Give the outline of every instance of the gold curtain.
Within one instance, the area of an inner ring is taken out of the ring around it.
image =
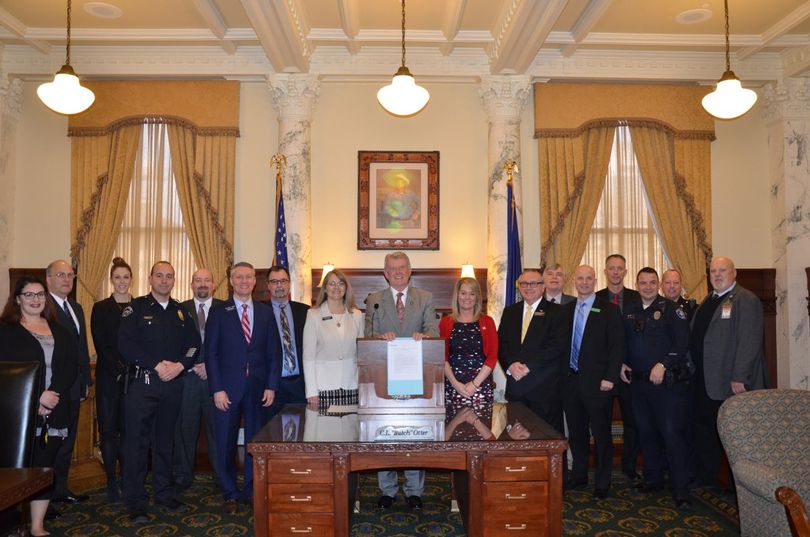
[[[597,125],[574,134],[552,134],[540,137],[538,158],[540,169],[541,257],[546,264],[559,263],[571,273],[581,260],[586,246],[605,182],[615,130],[615,126]]]
[[[706,268],[712,256],[710,231],[711,223],[704,215],[710,214],[710,140],[696,137],[678,139],[671,130],[661,126],[648,123],[642,126],[634,126],[631,122],[630,130],[637,158],[652,210],[657,222],[661,239],[675,268],[681,272],[683,288],[688,295],[700,299],[707,294]]]
[[[77,267],[77,299],[82,304],[86,315],[90,314],[97,293],[108,272],[114,248],[124,213],[140,140],[141,125],[124,127],[100,136],[73,137],[71,147],[71,179],[72,183],[71,222],[72,237],[71,254],[73,264]]]
[[[169,124],[168,135],[173,169],[176,181],[178,194],[191,246],[199,266],[208,268],[212,272],[216,286],[215,297],[228,298],[227,269],[233,262],[234,179],[235,175],[235,136],[227,133],[216,134],[200,133],[184,124]]]

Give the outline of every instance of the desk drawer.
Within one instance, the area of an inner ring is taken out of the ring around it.
[[[537,514],[543,518],[547,517],[548,493],[548,482],[486,482],[483,487],[483,503],[485,513],[509,514],[513,515],[517,514],[522,516],[530,511],[532,515]]]
[[[547,481],[549,477],[549,462],[547,457],[543,456],[528,456],[486,455],[484,462],[484,481]]]
[[[271,457],[267,459],[267,483],[286,483],[297,484],[312,483],[329,484],[333,483],[333,474],[332,459],[327,457],[309,457],[305,456],[297,458],[277,458]]]
[[[334,509],[334,486],[327,484],[269,484],[268,489],[269,510],[275,513],[332,513]]]
[[[280,536],[313,537],[333,537],[334,533],[334,523],[332,514],[277,514],[271,513],[269,517],[269,530],[272,537]]]
[[[548,529],[546,521],[538,522],[518,522],[514,521],[506,522],[497,522],[490,520],[486,520],[483,530],[483,537],[520,537],[524,536],[539,537],[548,537]]]

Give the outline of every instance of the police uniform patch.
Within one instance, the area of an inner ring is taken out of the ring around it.
[[[656,310],[653,315],[653,319],[656,320],[660,320],[662,315],[661,311],[660,310]]]
[[[676,308],[675,312],[678,318],[685,320],[687,319],[687,315],[682,307],[677,307],[679,308]]]
[[[177,314],[180,320],[183,321],[184,321],[184,315],[182,311],[183,310],[177,310]]]
[[[127,317],[133,313],[133,310],[131,306],[126,306],[122,311],[122,317]]]

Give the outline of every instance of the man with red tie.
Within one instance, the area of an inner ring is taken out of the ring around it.
[[[216,469],[222,487],[226,514],[237,514],[239,500],[249,502],[252,498],[252,457],[245,452],[245,483],[241,492],[236,485],[236,453],[240,421],[244,418],[245,444],[258,432],[262,424],[263,407],[268,407],[272,404],[279,382],[279,343],[271,310],[267,305],[251,300],[256,281],[254,267],[248,263],[242,262],[235,264],[230,273],[230,282],[233,289],[233,296],[219,307],[211,310],[206,325],[204,348],[209,387],[216,407],[215,424],[217,459]]]

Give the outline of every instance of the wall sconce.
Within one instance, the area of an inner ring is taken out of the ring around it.
[[[461,278],[475,278],[474,267],[472,264],[466,263],[461,265]]]
[[[327,261],[327,263],[323,265],[321,277],[320,281],[318,285],[319,288],[323,286],[325,278],[328,274],[330,272],[335,268],[333,264],[330,263],[332,262]]]

